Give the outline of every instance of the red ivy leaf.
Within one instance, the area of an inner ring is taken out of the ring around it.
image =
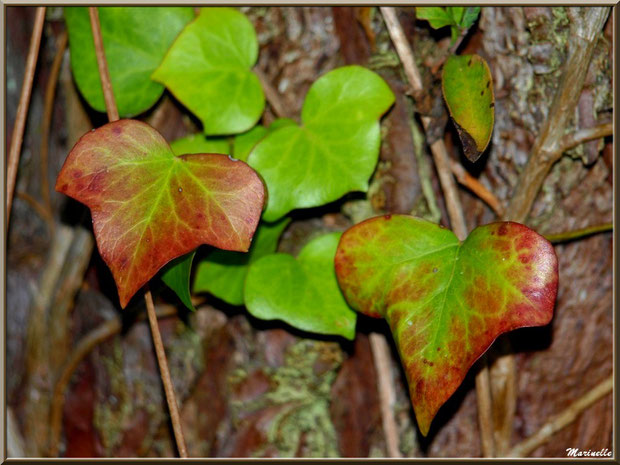
[[[85,204],[91,209],[94,231],[100,253],[111,270],[117,285],[121,306],[125,307],[132,296],[169,261],[194,249],[201,244],[208,244],[226,250],[247,251],[261,214],[264,200],[264,186],[257,174],[247,164],[219,154],[193,154],[176,157],[163,137],[149,125],[135,120],[119,120],[105,125],[84,135],[71,151],[57,179],[56,189]]]
[[[394,215],[369,219],[351,228],[343,234],[336,253],[335,264],[338,281],[348,302],[354,309],[374,317],[385,317],[390,325],[408,380],[410,395],[421,432],[425,436],[437,411],[460,385],[469,369],[500,334],[521,327],[545,325],[551,321],[557,292],[558,280],[557,260],[553,247],[546,239],[521,224],[509,222],[490,224],[476,228],[462,244],[452,232],[427,221],[404,215]]]

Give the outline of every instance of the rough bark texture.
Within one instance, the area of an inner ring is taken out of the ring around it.
[[[277,323],[265,323],[248,316],[246,312],[211,299],[196,313],[160,322],[182,415],[190,456],[327,457],[378,457],[386,454],[378,401],[376,377],[367,336],[370,331],[388,331],[384,323],[361,317],[354,343],[313,337]],[[318,76],[343,63],[362,63],[385,76],[397,95],[397,104],[384,120],[381,158],[367,201],[354,197],[297,219],[286,231],[279,248],[294,253],[320,231],[343,230],[354,221],[383,211],[412,212],[431,217],[427,203],[437,201],[446,218],[441,192],[434,171],[424,169],[430,159],[411,129],[412,101],[378,9],[363,7],[242,7],[256,27],[261,48],[258,65],[280,94],[289,115],[297,118],[307,89]],[[173,456],[171,432],[148,327],[135,319],[141,308],[118,310],[111,276],[95,250],[71,311],[63,321],[46,321],[47,325],[62,325],[73,346],[91,330],[110,318],[123,318],[124,332],[97,346],[79,366],[66,393],[60,454],[67,457]],[[518,330],[509,337],[517,356],[518,398],[512,445],[525,438],[612,372],[612,234],[606,233],[556,246],[560,267],[559,295],[553,323],[543,328]],[[478,53],[488,61],[495,82],[496,124],[490,148],[474,166],[463,157],[454,128],[448,124],[444,138],[450,153],[507,205],[553,97],[565,58],[569,19],[563,7],[483,7],[481,17],[460,48],[460,53]],[[25,343],[31,314],[53,242],[43,220],[22,197],[16,195],[8,239],[7,278],[7,398],[31,457],[46,454],[46,402],[33,409],[32,395],[50,398],[55,373],[27,372],[27,358],[36,353],[36,366],[47,366],[49,355],[39,347],[28,353]],[[551,170],[530,214],[529,225],[542,233],[554,233],[611,221],[613,155],[610,140],[594,141],[569,151]],[[427,439],[419,436],[400,365],[395,362],[393,374],[401,449],[405,456],[454,457],[480,455],[474,383],[475,367],[435,420]],[[34,86],[16,190],[40,199],[39,144],[44,92],[57,38],[64,27],[60,8],[50,8]],[[75,139],[91,127],[101,125],[105,117],[88,110],[72,84],[67,51],[54,107],[48,179],[51,186]],[[611,19],[598,42],[576,113],[568,130],[594,125],[608,119],[612,108],[611,79]],[[531,455],[539,457],[566,457],[566,447],[597,450],[612,447],[612,398],[608,395]],[[7,11],[7,134],[11,133],[35,8],[9,7]],[[426,22],[416,21],[414,8],[397,9],[430,88],[436,87],[440,63],[450,44],[448,30],[431,31]],[[196,123],[173,98],[166,94],[154,109],[142,116],[171,139],[196,130]],[[52,192],[55,221],[89,228],[89,215],[80,205]],[[460,192],[469,229],[496,219],[490,209],[466,190]],[[166,290],[158,299],[176,302]],[[36,421],[43,423],[36,433],[28,429]],[[263,120],[268,123],[274,116],[269,109]],[[423,183],[433,188],[428,192],[421,194]],[[428,115],[433,106],[416,110]]]

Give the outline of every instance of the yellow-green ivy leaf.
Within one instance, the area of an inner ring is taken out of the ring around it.
[[[444,65],[442,76],[442,84],[444,97],[461,140],[465,154],[470,161],[475,162],[486,148],[491,138],[494,122],[494,101],[492,77],[486,61],[478,55],[464,55],[462,56],[451,56]]]
[[[161,65],[151,76],[154,80],[163,84],[193,113],[199,117],[203,124],[204,132],[208,135],[219,135],[240,133],[248,130],[255,125],[263,112],[265,100],[259,78],[250,70],[258,58],[258,44],[256,34],[250,21],[240,12],[231,8],[202,8],[198,17],[183,30],[166,55]]]

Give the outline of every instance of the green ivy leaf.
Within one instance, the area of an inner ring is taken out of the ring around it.
[[[267,221],[274,221],[294,209],[318,206],[335,200],[351,191],[367,191],[369,179],[378,161],[380,141],[380,130],[379,119],[394,102],[394,95],[383,79],[373,72],[358,66],[347,66],[329,72],[320,78],[311,86],[304,103],[301,116],[302,126],[287,126],[276,130],[264,137],[255,147],[248,158],[248,163],[260,173],[268,187],[268,202],[263,218]]]
[[[314,239],[304,246],[296,259],[288,254],[279,253],[265,256],[252,264],[247,275],[245,287],[245,299],[248,310],[255,317],[268,320],[281,320],[301,330],[322,334],[339,335],[352,340],[355,334],[356,313],[348,307],[338,287],[334,270],[334,257],[341,233],[330,233]]]
[[[136,120],[120,120],[105,125],[84,135],[72,149],[60,172],[56,184],[57,190],[87,205],[91,211],[95,236],[100,254],[111,270],[118,288],[121,306],[125,307],[131,297],[168,262],[205,244],[228,250],[247,251],[261,214],[264,198],[264,186],[258,175],[244,162],[230,160],[229,156],[218,154],[194,154],[175,156],[164,138],[152,127]]]
[[[478,55],[463,55],[461,56],[450,56],[444,65],[442,76],[442,87],[445,100],[460,137],[465,154],[470,161],[475,162],[486,148],[491,138],[494,122],[494,101],[492,77],[486,61]]]
[[[440,7],[416,7],[416,16],[418,19],[427,20],[433,29],[438,29],[447,26],[456,25],[453,16],[447,12],[444,8]]]
[[[552,319],[558,284],[558,264],[553,246],[544,238],[525,226],[513,222],[494,223],[476,228],[463,243],[452,232],[427,221],[404,215],[390,215],[367,220],[354,226],[343,234],[334,260],[338,281],[348,303],[355,309],[371,316],[386,318],[392,330],[408,380],[410,394],[421,434],[426,435],[437,411],[459,386],[472,365],[500,334],[521,327],[546,325]]]
[[[160,64],[171,44],[186,24],[194,18],[193,9],[188,7],[144,7],[99,7],[98,9],[105,52],[116,103],[121,117],[127,117],[142,113],[153,105],[163,93],[164,87],[150,79],[150,75]],[[90,106],[101,112],[105,112],[105,105],[95,52],[91,26],[87,7],[66,7],[64,12],[68,33],[71,58],[71,66],[78,89]]]
[[[433,29],[438,29],[447,26],[451,26],[451,39],[453,45],[458,38],[459,34],[463,33],[472,26],[478,16],[480,11],[480,7],[416,7],[416,14],[417,18],[427,20]]]
[[[243,287],[250,264],[262,257],[273,253],[276,249],[280,235],[290,222],[290,218],[285,218],[275,223],[260,222],[248,253],[241,253],[218,250],[214,250],[202,261],[198,264],[195,275],[193,287],[194,293],[203,292],[208,292],[232,305],[242,305],[244,301]]]
[[[477,19],[481,11],[481,7],[466,7],[462,19],[459,24],[463,29],[469,29]]]
[[[203,124],[204,132],[208,135],[219,135],[245,132],[256,124],[263,111],[265,100],[260,81],[250,69],[256,62],[258,55],[258,44],[255,31],[251,23],[243,14],[232,8],[202,8],[198,17],[183,30],[168,52],[161,65],[151,76],[154,80],[163,84],[193,113],[199,117]]]
[[[272,122],[268,128],[260,125],[256,126],[249,131],[243,134],[237,135],[234,140],[233,151],[235,158],[240,160],[247,161],[249,154],[259,141],[263,139],[268,134],[279,128],[297,124],[292,119],[284,118],[278,118]]]
[[[205,153],[230,154],[231,150],[229,141],[224,138],[211,138],[207,139],[204,134],[195,134],[174,140],[170,143],[170,147],[176,155]]]
[[[161,276],[162,281],[175,292],[180,299],[187,308],[193,311],[196,310],[191,301],[191,295],[189,289],[189,283],[192,264],[195,255],[195,251],[191,252],[173,260],[164,267]]]
[[[456,25],[460,25],[462,21],[465,10],[465,7],[446,7],[446,11],[448,15],[452,18],[454,24]]]

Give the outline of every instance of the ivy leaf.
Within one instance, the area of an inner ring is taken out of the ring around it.
[[[203,134],[194,134],[176,140],[171,142],[170,147],[176,155],[187,154],[209,153],[226,154],[230,154],[231,150],[228,140],[221,138],[211,138],[207,139]]]
[[[311,87],[307,95],[302,110],[302,126],[287,126],[276,130],[264,137],[252,151],[247,162],[262,175],[267,185],[269,193],[267,205],[263,218],[267,221],[275,221],[293,209],[318,206],[335,200],[351,191],[367,191],[369,179],[378,161],[380,141],[380,130],[379,119],[393,103],[394,95],[386,83],[375,73],[359,66],[347,66],[329,72],[317,80]]]
[[[448,15],[452,18],[454,24],[456,25],[460,25],[462,21],[465,10],[465,8],[463,7],[446,7],[446,11]]]
[[[241,253],[218,250],[214,250],[202,261],[198,264],[195,275],[193,287],[194,293],[203,292],[208,292],[232,305],[242,305],[244,301],[243,289],[249,266],[263,256],[271,254],[276,250],[279,237],[290,221],[288,217],[274,223],[260,223],[256,231],[254,239],[248,253]]]
[[[450,56],[445,63],[442,74],[442,85],[444,98],[456,127],[463,146],[464,153],[470,161],[475,162],[486,148],[491,138],[494,122],[494,98],[491,72],[485,60],[477,55],[464,55],[460,56]]]
[[[393,215],[369,219],[351,228],[343,234],[335,259],[336,274],[341,288],[349,304],[355,309],[371,316],[386,318],[392,330],[408,380],[410,394],[420,430],[425,436],[437,411],[462,382],[468,370],[500,334],[521,327],[547,325],[552,318],[558,283],[557,259],[552,245],[544,238],[521,224],[509,222],[494,223],[476,228],[462,244],[452,232],[427,221],[404,215]]]
[[[244,132],[254,126],[260,117],[264,108],[265,99],[259,79],[250,69],[256,62],[258,55],[258,44],[255,31],[251,23],[243,14],[232,8],[202,8],[198,17],[183,30],[170,49],[159,67],[151,76],[154,80],[163,84],[193,113],[199,117],[203,124],[204,132],[208,135],[218,135]]]
[[[459,24],[461,28],[465,29],[469,29],[477,19],[481,11],[481,7],[466,7],[462,18]]]
[[[102,35],[107,62],[118,111],[122,117],[132,116],[143,112],[152,106],[162,94],[164,89],[162,85],[151,80],[150,75],[160,64],[171,44],[186,24],[194,18],[193,9],[188,7],[139,7],[98,7]],[[105,112],[105,105],[95,52],[91,26],[87,7],[63,7],[68,33],[71,58],[71,66],[78,89],[90,106],[101,112]]]
[[[428,21],[432,28],[437,29],[447,26],[451,26],[451,39],[453,45],[458,38],[459,34],[462,34],[473,25],[478,16],[480,11],[480,7],[416,7],[416,15],[418,19],[423,19]]]
[[[245,290],[245,300],[248,311],[257,318],[269,320],[281,320],[301,330],[322,334],[339,335],[349,339],[354,339],[356,320],[356,313],[348,307],[338,286],[334,270],[334,257],[341,233],[330,233],[314,239],[304,246],[296,259],[289,254],[279,253],[265,256],[251,265],[246,279]]]
[[[189,289],[189,282],[192,264],[195,254],[195,250],[189,253],[175,259],[170,262],[165,266],[161,276],[162,281],[177,294],[179,298],[187,308],[193,311],[196,310],[191,301],[191,295]]]
[[[91,210],[94,231],[101,256],[110,268],[118,288],[121,306],[125,307],[130,299],[160,268],[171,260],[193,250],[200,244],[209,244],[226,250],[247,251],[259,220],[264,199],[264,187],[258,175],[243,162],[230,160],[228,156],[215,154],[193,154],[176,157],[162,136],[147,124],[134,120],[120,120],[105,125],[84,135],[72,149],[60,172],[56,185],[57,190],[87,205]]]
[[[292,119],[286,118],[278,118],[273,121],[268,128],[260,125],[256,126],[247,132],[236,136],[234,140],[233,151],[235,158],[240,160],[247,161],[249,154],[259,141],[263,139],[268,134],[279,128],[297,124]]]
[[[439,7],[416,7],[416,16],[418,19],[427,20],[433,29],[438,29],[447,26],[457,25],[456,24],[452,15],[447,12],[445,8]]]
[[[175,292],[180,299],[190,310],[195,311],[195,308],[191,302],[191,296],[189,286],[192,263],[195,255],[195,251],[183,256],[173,260],[165,266],[161,278],[164,283]],[[210,153],[228,154],[230,151],[230,145],[226,139],[208,139],[202,134],[194,134],[175,140],[170,143],[170,147],[175,155],[189,154]]]

